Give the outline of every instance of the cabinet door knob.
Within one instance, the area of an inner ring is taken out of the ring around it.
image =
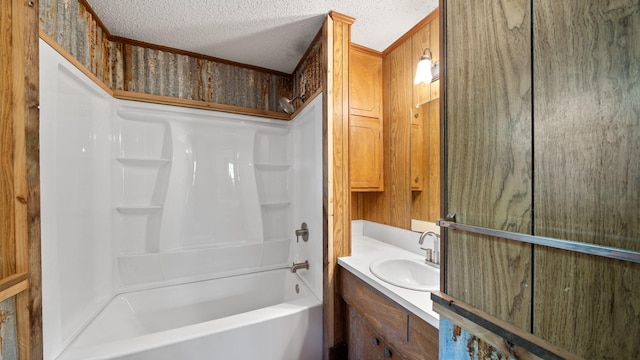
[[[375,337],[373,337],[372,340],[372,344],[376,346],[380,345],[379,344],[379,339]]]
[[[384,353],[385,358],[390,358],[392,357],[392,353],[390,349],[386,349],[385,348]]]
[[[419,182],[419,177],[415,177],[414,181],[417,183]]]

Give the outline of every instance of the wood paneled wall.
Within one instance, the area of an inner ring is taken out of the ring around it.
[[[383,52],[383,100],[384,192],[352,193],[351,203],[353,219],[362,219],[408,229],[410,228],[412,213],[411,172],[411,109],[416,107],[414,98],[427,99],[415,93],[422,89],[429,93],[428,99],[431,99],[431,87],[438,88],[440,83],[414,87],[413,80],[416,68],[414,64],[419,58],[424,46],[424,41],[413,40],[415,36],[423,38],[426,36],[431,47],[435,47],[434,58],[439,53],[437,44],[432,45],[433,38],[431,29],[438,26],[439,11],[436,9],[418,24]],[[415,60],[416,52],[419,56]],[[414,48],[419,46],[420,50]]]
[[[40,287],[39,159],[38,74],[38,22],[37,1],[31,2],[13,0],[2,2],[0,6],[0,62],[3,67],[0,77],[0,302],[14,298],[12,309],[15,313],[16,327],[15,337],[0,340],[0,347],[14,348],[19,359],[40,359],[42,355]],[[0,327],[9,322],[0,321]]]
[[[413,110],[414,116],[418,115],[422,120],[422,126],[418,128],[422,136],[422,145],[418,148],[422,150],[421,156],[416,156],[412,155],[411,161],[418,161],[422,164],[417,166],[421,169],[420,180],[422,183],[422,191],[412,191],[412,203],[411,218],[425,221],[434,222],[441,217],[441,147],[440,104],[439,97],[428,102]],[[416,150],[413,143],[412,144],[412,150]]]

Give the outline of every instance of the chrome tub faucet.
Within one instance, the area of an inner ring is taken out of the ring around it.
[[[308,260],[302,263],[293,263],[293,265],[291,267],[291,271],[292,273],[296,273],[297,270],[302,269],[309,269],[309,264]]]

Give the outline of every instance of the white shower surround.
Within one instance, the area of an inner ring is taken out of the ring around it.
[[[134,291],[282,268],[309,259],[311,269],[298,271],[297,277],[310,288],[316,299],[322,299],[322,210],[321,97],[317,97],[291,123],[249,116],[117,100],[112,98],[41,40],[41,140],[43,311],[44,359],[55,359],[117,294]],[[294,232],[304,220],[309,226],[311,240],[296,242]]]

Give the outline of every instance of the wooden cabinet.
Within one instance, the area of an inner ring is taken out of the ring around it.
[[[383,173],[382,98],[382,55],[361,47],[352,45],[350,51],[350,67],[349,71],[350,79],[349,99],[350,107],[349,126],[350,148],[349,152],[351,187],[351,191],[384,191]]]
[[[379,334],[372,330],[363,317],[351,306],[347,306],[347,318],[346,329],[349,360],[371,360],[394,359],[402,359],[397,353],[393,347],[383,340]]]
[[[416,359],[438,360],[438,330],[366,284],[350,272],[340,267],[340,294],[347,304],[347,324],[349,359],[384,359],[388,358],[409,360]],[[374,345],[374,338],[379,340],[380,345]],[[386,355],[385,349],[389,350]]]

